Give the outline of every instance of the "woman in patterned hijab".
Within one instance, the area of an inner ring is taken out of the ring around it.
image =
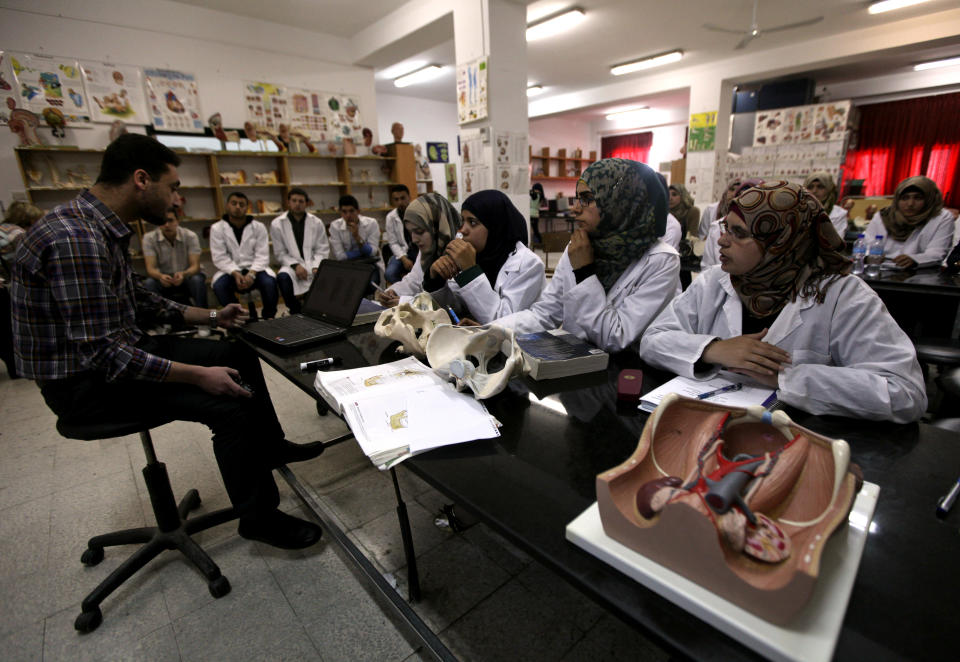
[[[442,256],[447,245],[456,235],[462,224],[461,216],[448,200],[438,193],[430,192],[419,196],[408,205],[404,215],[404,226],[410,232],[412,240],[420,249],[420,264],[425,280],[430,277],[431,268],[436,260]]]
[[[595,203],[599,214],[599,224],[587,230],[596,275],[607,292],[630,265],[644,254],[666,230],[667,194],[656,173],[646,165],[625,159],[603,159],[590,165],[581,176],[577,191],[582,209]],[[569,252],[576,250],[579,238],[576,232],[571,240]],[[570,255],[571,265],[577,270],[574,257]]]
[[[742,218],[749,233],[747,237],[759,244],[762,254],[758,263],[747,272],[731,276],[731,281],[747,312],[755,318],[764,318],[778,314],[788,302],[795,301],[798,296],[814,296],[817,303],[822,303],[827,289],[838,278],[849,271],[851,261],[840,252],[844,245],[819,202],[811,193],[798,185],[782,181],[771,181],[744,190],[730,203],[730,212]],[[734,234],[733,241],[743,241]]]
[[[944,206],[942,194],[935,182],[924,176],[915,176],[902,180],[895,190],[894,203],[880,212],[883,225],[890,237],[901,242],[906,241],[912,233],[925,225],[929,219],[936,217],[940,213]],[[901,198],[911,189],[923,195],[924,204],[919,213],[907,217],[900,209]]]

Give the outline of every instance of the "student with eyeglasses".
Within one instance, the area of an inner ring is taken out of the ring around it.
[[[553,277],[537,301],[530,308],[499,319],[496,323],[527,333],[563,327],[567,331],[609,352],[621,351],[634,344],[647,326],[679,291],[679,253],[658,239],[665,232],[667,215],[667,194],[656,173],[646,165],[623,159],[604,159],[589,165],[577,183],[576,228],[557,266]]]
[[[842,254],[843,243],[817,199],[800,185],[770,181],[744,190],[732,201],[729,213],[720,223],[720,265],[702,272],[682,295],[673,300],[648,328],[640,343],[640,356],[646,363],[690,378],[709,379],[723,368],[779,390],[778,399],[811,413],[907,422],[918,420],[927,407],[924,382],[913,345],[888,312],[876,293],[858,277],[848,275],[852,262]]]

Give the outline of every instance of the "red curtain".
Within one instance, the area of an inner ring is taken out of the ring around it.
[[[861,117],[857,148],[848,151],[844,168],[844,180],[865,179],[864,194],[868,196],[892,195],[898,183],[905,178],[914,175],[925,175],[933,180],[942,191],[947,206],[960,208],[960,119],[960,92],[928,97],[860,106]]]
[[[646,163],[653,140],[653,133],[649,131],[633,134],[603,137],[601,141],[601,158],[621,158]]]

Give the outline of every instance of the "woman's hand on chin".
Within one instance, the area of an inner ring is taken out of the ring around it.
[[[431,275],[435,277],[441,277],[448,280],[454,277],[461,270],[456,262],[448,256],[445,255],[440,257],[431,265],[430,270]]]
[[[463,239],[453,239],[447,246],[445,250],[446,255],[454,260],[461,270],[465,270],[475,265],[477,253],[473,245]]]
[[[576,270],[593,263],[594,259],[593,250],[587,232],[582,229],[576,229],[572,235],[568,247],[568,256],[572,269]]]

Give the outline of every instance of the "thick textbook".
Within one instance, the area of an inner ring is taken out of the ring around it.
[[[516,338],[521,351],[530,377],[535,380],[559,378],[602,370],[607,367],[610,355],[565,331],[559,329],[527,334],[518,334]]]
[[[483,404],[466,393],[461,393],[413,356],[395,362],[349,370],[317,373],[315,389],[331,407],[342,414],[364,453],[381,469],[386,469],[417,453],[446,445],[499,436],[499,422],[488,412]]]
[[[352,326],[358,326],[371,323],[375,323],[379,318],[380,314],[386,309],[378,303],[368,299],[362,299],[359,307],[352,323]]]

